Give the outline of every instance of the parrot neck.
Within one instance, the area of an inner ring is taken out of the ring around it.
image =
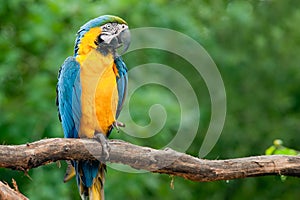
[[[82,64],[87,58],[91,51],[92,52],[95,48],[91,48],[83,53],[77,55],[76,58],[77,62],[79,62],[79,64]],[[115,58],[115,53],[108,49],[104,48],[96,48],[97,53],[98,52],[102,55],[104,56],[102,57],[110,57]]]

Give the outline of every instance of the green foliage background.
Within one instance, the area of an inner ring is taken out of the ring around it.
[[[0,5],[0,140],[2,144],[19,144],[33,141],[48,137],[62,137],[63,135],[57,116],[55,101],[55,89],[57,72],[66,57],[72,54],[75,35],[80,26],[90,19],[105,14],[114,14],[126,19],[131,28],[154,26],[169,28],[188,35],[202,44],[217,64],[225,84],[228,102],[226,123],[220,139],[212,151],[206,158],[211,159],[233,158],[264,154],[265,150],[275,138],[283,138],[285,145],[299,150],[300,133],[300,87],[300,27],[300,2],[290,0],[206,1],[156,0],[152,1],[126,0],[80,1],[56,0],[1,0]],[[175,177],[175,187],[173,191],[170,187],[171,178],[167,176],[147,173],[136,174],[126,173],[109,168],[105,188],[107,199],[253,199],[295,199],[300,196],[299,179],[289,178],[283,183],[279,177],[265,177],[207,183],[198,183]],[[20,191],[32,199],[79,199],[75,181],[64,184],[62,180],[65,166],[62,161],[63,167],[59,169],[55,163],[29,171],[30,179],[23,173],[4,169],[0,169],[0,179],[10,183],[12,178],[17,181]],[[153,103],[162,102],[172,117],[161,132],[154,137],[147,139],[137,139],[125,134],[112,133],[113,137],[157,148],[163,147],[172,137],[180,119],[179,106],[170,92],[157,86],[149,86],[138,90],[131,102],[131,116],[141,125],[149,123],[148,110]],[[188,78],[198,95],[201,113],[200,130],[187,153],[197,156],[202,141],[210,120],[210,99],[204,82],[196,74],[186,61],[170,53],[152,50],[127,54],[124,58],[129,69],[140,64],[152,62],[162,63],[175,68]]]

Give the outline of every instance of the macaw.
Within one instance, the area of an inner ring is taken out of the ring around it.
[[[57,89],[57,95],[56,102],[58,107],[59,117],[62,125],[65,138],[98,138],[103,146],[103,138],[106,139],[109,135],[114,127],[122,126],[122,123],[116,121],[120,113],[126,95],[127,83],[128,79],[126,66],[121,57],[116,50],[123,45],[123,54],[127,49],[130,42],[130,35],[127,23],[122,19],[116,16],[109,15],[105,15],[91,20],[82,26],[78,32],[75,42],[74,55],[65,60],[59,71]],[[98,161],[71,161],[71,168],[75,173],[80,195],[82,199],[104,199],[104,190],[103,188],[106,168],[105,164],[97,160]],[[72,173],[69,172],[65,180],[71,179]]]

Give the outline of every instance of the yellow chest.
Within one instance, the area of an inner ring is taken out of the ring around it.
[[[79,137],[86,137],[90,138],[94,137],[95,132],[102,132],[105,136],[108,132],[112,124],[116,120],[115,118],[118,102],[118,95],[116,79],[115,68],[114,60],[112,55],[104,56],[95,50],[91,50],[85,57],[84,61],[80,61],[80,70],[81,92],[81,106],[82,114],[80,124]]]

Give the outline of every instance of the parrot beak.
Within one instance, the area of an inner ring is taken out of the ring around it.
[[[123,47],[122,48],[120,55],[124,54],[127,50],[129,47],[131,39],[130,34],[130,32],[128,28],[127,28],[120,32],[121,33],[117,36],[118,40],[118,46],[117,48]]]
[[[119,28],[117,31],[113,32],[106,33],[101,35],[101,40],[103,40],[103,44],[115,50],[119,49],[118,50],[118,54],[120,55],[124,54],[129,47],[130,43],[130,32],[127,25],[123,24],[119,24]],[[101,46],[101,43],[100,44]],[[119,53],[120,52],[122,53]]]

